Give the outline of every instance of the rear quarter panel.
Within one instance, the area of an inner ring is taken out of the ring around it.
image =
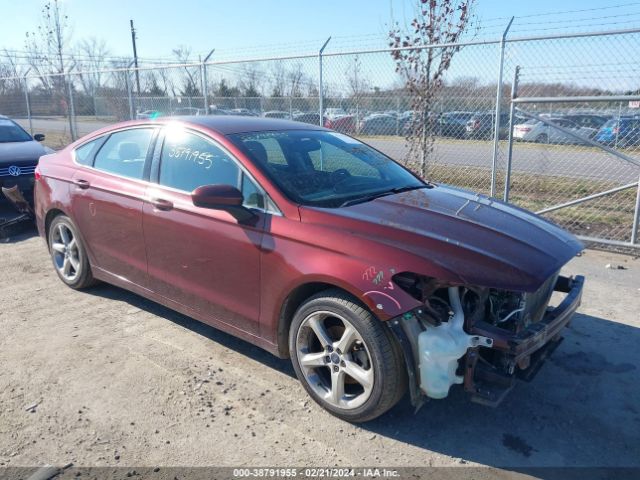
[[[69,216],[72,216],[69,187],[71,178],[75,170],[71,161],[69,147],[59,152],[40,157],[38,164],[38,168],[41,178],[35,185],[35,206],[36,222],[39,234],[46,240],[45,224],[47,213],[54,209],[59,210]]]

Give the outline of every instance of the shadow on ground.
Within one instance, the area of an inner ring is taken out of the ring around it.
[[[16,243],[27,239],[37,235],[37,229],[33,220],[21,221],[17,223],[12,221],[21,215],[5,200],[0,192],[0,243]]]
[[[88,293],[110,299],[126,302],[132,306],[166,319],[182,327],[186,328],[215,342],[261,363],[268,367],[295,378],[295,374],[289,360],[280,359],[264,350],[238,338],[224,332],[138,295],[111,285],[102,284],[85,291]]]
[[[459,386],[454,387],[448,399],[427,402],[416,414],[406,397],[386,415],[361,426],[372,433],[365,437],[372,442],[379,435],[423,449],[437,452],[458,458],[461,465],[470,462],[506,468],[553,466],[640,467],[640,386],[635,352],[640,341],[640,329],[593,316],[578,314],[566,332],[564,341],[532,383],[520,383],[501,405],[494,409],[470,403],[467,396]],[[87,291],[94,295],[126,302],[131,305],[164,318],[278,371],[294,377],[294,372],[288,360],[282,360],[248,343],[122,289],[104,285]],[[604,442],[616,447],[607,452],[595,448]],[[592,442],[594,436],[600,437],[598,442]]]

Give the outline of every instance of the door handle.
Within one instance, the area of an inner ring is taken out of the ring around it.
[[[88,189],[90,186],[90,182],[86,180],[82,179],[75,179],[77,180],[73,180],[73,184],[77,186],[78,188],[83,189]]]
[[[159,210],[166,211],[173,209],[173,203],[167,200],[163,199],[155,198],[151,198],[149,201],[155,208]]]

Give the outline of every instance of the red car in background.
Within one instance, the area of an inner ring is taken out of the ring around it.
[[[324,123],[324,126],[335,131],[343,133],[352,134],[356,133],[357,120],[356,116],[352,115],[345,115],[331,118],[327,118]]]
[[[574,237],[536,215],[480,195],[424,181],[378,151],[346,135],[304,123],[263,118],[198,116],[122,123],[94,132],[57,153],[41,157],[36,174],[35,207],[39,232],[45,239],[58,277],[72,289],[88,288],[99,280],[117,285],[244,339],[283,358],[290,357],[297,375],[312,398],[333,414],[349,421],[367,421],[389,410],[408,390],[416,407],[425,398],[446,398],[451,386],[462,383],[474,400],[495,406],[519,378],[533,376],[543,359],[558,345],[562,332],[580,303],[584,278],[561,277],[559,269],[583,248]],[[553,291],[565,293],[560,305],[547,309]]]

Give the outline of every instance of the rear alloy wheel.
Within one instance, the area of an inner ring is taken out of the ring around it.
[[[48,240],[53,264],[60,279],[66,284],[72,288],[79,289],[85,288],[95,284],[91,271],[85,248],[78,234],[75,226],[68,217],[59,214],[52,222],[49,228],[49,236]]]
[[[548,138],[547,134],[539,134],[535,139],[536,142],[539,143],[548,143]]]
[[[386,412],[401,398],[406,388],[404,364],[398,348],[386,327],[368,311],[343,292],[336,290],[328,290],[313,297],[303,304],[295,314],[290,332],[289,342],[293,365],[299,379],[312,398],[331,413],[347,421],[358,422],[370,420]]]

